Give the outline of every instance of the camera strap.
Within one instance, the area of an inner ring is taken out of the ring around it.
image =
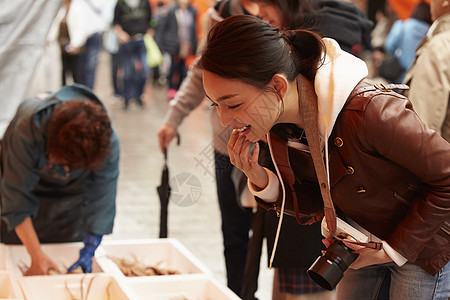
[[[300,110],[304,124],[303,125],[308,142],[322,197],[324,204],[324,213],[327,223],[327,228],[333,235],[336,231],[336,214],[331,196],[328,178],[323,156],[320,145],[320,137],[318,125],[318,105],[317,96],[314,90],[313,83],[302,75],[300,73],[297,79],[297,87],[299,96]],[[364,92],[374,90],[387,91],[395,88],[402,89],[407,89],[407,85],[392,85],[376,84],[354,90],[349,97],[350,98]],[[372,243],[364,243],[364,246],[377,249],[381,246],[378,245],[368,245]]]
[[[337,225],[335,209],[331,196],[327,172],[320,144],[320,137],[318,125],[318,105],[317,96],[314,90],[313,83],[300,74],[297,80],[297,86],[299,97],[300,109],[303,121],[303,126],[316,173],[324,205],[324,214],[329,232],[336,238],[335,234]],[[296,219],[300,224],[305,225],[313,223],[321,218],[321,216],[314,217],[306,222],[302,222],[300,218],[298,204],[295,191],[293,187],[295,181],[295,177],[290,166],[287,148],[287,144],[275,135],[270,135],[270,140],[273,145],[273,150],[278,153],[274,157],[276,161],[274,161],[285,179],[293,198],[294,207]],[[371,85],[354,90],[350,95],[349,99],[363,92],[376,90],[387,91],[394,88],[403,89],[409,88],[404,85],[387,85],[379,84],[377,85]],[[356,245],[359,245],[374,249],[381,249],[382,244],[374,242],[363,243],[359,242],[350,242]]]
[[[380,242],[358,242],[353,240],[347,239],[342,238],[333,234],[333,238],[340,241],[349,243],[355,245],[362,246],[366,248],[368,248],[376,250],[381,250],[382,248],[382,243]],[[357,251],[356,253],[358,253]]]
[[[328,230],[333,234],[336,232],[336,215],[330,192],[330,190],[327,173],[320,145],[320,138],[318,126],[318,105],[317,96],[314,90],[313,83],[300,74],[297,80],[297,86],[299,97],[302,118],[305,132],[318,181],[324,204],[324,213],[327,223]]]

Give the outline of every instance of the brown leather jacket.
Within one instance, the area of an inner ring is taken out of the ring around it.
[[[371,83],[365,79],[357,86],[339,115],[329,140],[329,161],[331,194],[334,203],[337,208],[368,231],[387,242],[399,253],[410,261],[414,262],[429,273],[434,274],[450,261],[450,144],[420,121],[407,98],[391,91],[367,91],[358,94],[354,92]],[[295,174],[294,158],[289,157]],[[288,188],[287,202],[291,198]]]
[[[408,260],[416,263],[430,274],[434,274],[450,261],[450,144],[423,124],[414,112],[411,104],[405,97],[393,92],[382,92],[377,90],[359,94],[348,100],[335,125],[329,143],[331,191],[334,203],[348,216],[370,232],[384,240]]]

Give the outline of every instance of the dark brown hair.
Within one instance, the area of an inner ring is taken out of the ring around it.
[[[422,3],[417,4],[413,11],[411,15],[411,18],[415,18],[416,19],[427,23],[431,26],[432,22],[430,6],[429,4],[425,2],[420,2]]]
[[[252,2],[259,3],[264,3],[268,5],[273,5],[279,9],[283,18],[283,23],[281,28],[286,29],[293,29],[304,28],[305,26],[307,15],[313,13],[315,10],[312,0],[251,0]]]
[[[200,67],[221,77],[229,79],[237,79],[258,88],[265,89],[267,85],[275,74],[284,74],[289,81],[293,81],[300,73],[310,80],[314,80],[315,74],[321,62],[325,47],[320,37],[311,31],[303,30],[280,30],[276,27],[266,23],[253,16],[243,15],[238,15],[227,18],[216,24],[209,32],[206,46],[203,51],[200,60]]]
[[[110,121],[104,108],[99,104],[87,99],[81,99],[79,100],[72,100],[56,105],[47,126],[47,149],[48,155],[52,155],[55,159],[65,161],[70,169],[77,169],[84,168],[90,170],[94,170],[100,166],[108,155],[111,148],[111,140],[112,130]]]

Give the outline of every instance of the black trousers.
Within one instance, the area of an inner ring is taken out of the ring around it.
[[[222,220],[222,229],[224,248],[224,252],[227,276],[228,287],[238,295],[241,293],[241,288],[244,277],[244,273],[249,240],[249,231],[251,227],[253,214],[251,208],[244,208],[239,205],[239,200],[231,174],[234,167],[230,162],[229,157],[218,152],[215,152],[215,157],[216,179],[218,197]]]

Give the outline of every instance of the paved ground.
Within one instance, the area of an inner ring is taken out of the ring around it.
[[[118,187],[117,212],[113,234],[104,239],[126,239],[159,238],[159,216],[160,208],[156,188],[159,184],[163,162],[163,156],[159,150],[156,134],[164,116],[168,106],[165,96],[165,89],[158,89],[147,87],[145,109],[141,109],[133,103],[127,112],[122,110],[122,103],[113,97],[110,72],[109,57],[106,53],[101,53],[95,91],[106,103],[115,128],[119,136],[121,147],[120,175]],[[169,148],[168,159],[170,179],[188,176],[199,181],[192,184],[200,189],[189,190],[186,185],[180,186],[178,198],[174,196],[172,200],[178,200],[183,196],[192,193],[194,203],[188,206],[178,205],[172,201],[169,206],[168,236],[179,240],[183,244],[213,272],[214,276],[219,282],[226,284],[220,218],[215,186],[212,150],[212,135],[209,120],[209,105],[205,103],[192,112],[179,129],[182,144],[178,147],[174,144]],[[271,299],[271,292],[273,272],[266,268],[267,254],[263,253],[261,271],[257,296],[261,300]]]

